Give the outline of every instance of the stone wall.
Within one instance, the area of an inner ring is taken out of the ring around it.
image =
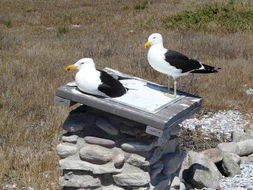
[[[142,124],[84,106],[81,106],[71,112],[62,126],[67,132],[61,138],[62,142],[57,147],[57,152],[60,158],[59,164],[63,172],[59,180],[60,185],[66,190],[82,190],[86,189],[107,190],[138,190],[155,189],[160,190],[169,189],[172,184],[179,186],[183,189],[184,184],[180,183],[180,179],[176,177],[179,173],[181,164],[185,156],[185,152],[179,149],[179,140],[177,136],[179,130],[179,126],[165,129],[163,136],[159,138],[145,133],[146,126]]]

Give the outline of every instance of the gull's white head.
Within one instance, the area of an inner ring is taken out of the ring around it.
[[[145,44],[144,47],[146,48],[153,45],[159,44],[163,45],[163,39],[161,34],[157,33],[155,33],[151,34],[148,38],[148,40]]]
[[[74,64],[72,65],[67,66],[65,69],[67,71],[73,70],[75,69],[80,70],[84,68],[90,68],[95,69],[95,64],[92,58],[83,58],[81,59]]]

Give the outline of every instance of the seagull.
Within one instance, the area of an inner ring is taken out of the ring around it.
[[[176,89],[177,82],[176,80],[178,77],[187,75],[190,73],[217,73],[220,68],[210,66],[203,64],[199,61],[188,57],[176,51],[166,49],[163,45],[163,39],[161,34],[157,33],[154,33],[149,36],[148,40],[145,44],[144,47],[146,48],[150,47],[148,51],[147,57],[148,61],[152,68],[162,73],[172,77],[174,81],[174,95],[168,94],[169,97],[174,98],[177,96]]]
[[[127,92],[126,88],[116,79],[115,78],[104,71],[100,70],[96,70],[95,64],[92,58],[82,58],[74,64],[66,67],[65,70],[68,71],[72,70],[77,69],[78,71],[75,76],[75,81],[79,90],[86,93],[94,95],[96,95],[104,97],[109,97],[113,98],[115,97],[119,97],[123,95]]]

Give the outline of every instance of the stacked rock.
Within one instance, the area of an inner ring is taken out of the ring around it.
[[[172,128],[165,128],[162,137],[157,137],[150,135],[145,132],[146,126],[142,124],[85,106],[81,106],[70,112],[62,127],[68,132],[62,136],[62,142],[56,147],[60,159],[59,163],[63,173],[59,180],[60,185],[66,190],[82,190],[86,189],[107,190],[136,190],[155,189],[160,190],[169,189],[174,177],[178,175],[180,167],[185,155],[183,151],[179,149],[179,141],[177,134],[179,131],[179,126]]]

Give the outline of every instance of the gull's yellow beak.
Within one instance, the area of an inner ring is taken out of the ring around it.
[[[146,48],[148,48],[151,44],[151,42],[146,42],[144,46]]]
[[[74,65],[70,65],[66,67],[65,70],[68,71],[72,70],[77,68],[78,67]]]

